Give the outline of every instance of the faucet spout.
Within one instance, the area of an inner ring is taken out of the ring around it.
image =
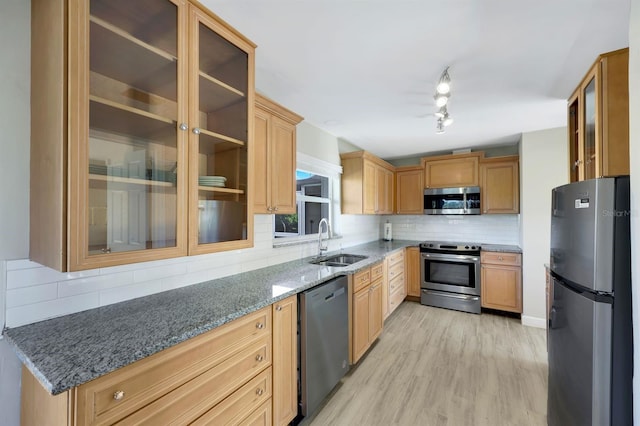
[[[322,218],[318,225],[318,256],[320,257],[328,251],[328,241],[331,237],[331,229],[328,221],[326,218]],[[322,226],[323,222],[325,224],[327,236],[327,240],[323,245],[323,239]]]

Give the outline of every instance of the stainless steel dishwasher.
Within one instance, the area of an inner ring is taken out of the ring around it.
[[[349,369],[348,292],[348,278],[343,276],[329,281],[299,294],[300,318],[300,393],[300,407],[302,416],[308,416],[313,414],[326,397]]]

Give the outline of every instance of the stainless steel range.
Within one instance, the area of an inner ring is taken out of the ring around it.
[[[420,244],[421,260],[421,304],[480,314],[481,309],[480,297],[481,293],[480,245],[473,243],[457,243],[428,241]]]

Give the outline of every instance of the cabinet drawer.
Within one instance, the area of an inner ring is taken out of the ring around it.
[[[271,368],[269,368],[247,383],[219,404],[210,410],[191,424],[195,426],[210,425],[238,425],[242,424],[257,425],[267,425],[271,424],[271,415],[272,375]]]
[[[155,401],[121,421],[118,425],[128,425],[147,424],[154,425],[177,424],[188,424],[201,416],[237,389],[246,387],[245,382],[262,390],[260,395],[255,394],[257,388],[251,390],[260,401],[256,406],[271,396],[271,368],[269,367],[267,375],[260,376],[262,381],[256,383],[256,379],[249,380],[270,365],[272,351],[270,338],[266,337],[260,341],[253,343],[242,351]],[[268,388],[261,383],[269,378]]]
[[[484,252],[484,250],[481,254],[481,263],[502,265],[521,266],[521,254],[517,253],[503,252]]]
[[[389,284],[389,295],[391,295],[395,292],[399,290],[404,288],[405,282],[404,278],[404,274],[397,276],[392,279],[390,279]]]
[[[400,262],[388,267],[388,279],[391,280],[400,276],[404,274],[404,262]]]
[[[109,374],[78,387],[77,394],[77,416],[80,423],[93,424],[113,423],[152,402],[217,365],[258,340],[271,339],[271,307],[267,307],[223,326],[129,365]],[[270,362],[271,354],[270,350],[267,356]]]
[[[390,293],[389,300],[390,312],[392,312],[403,302],[406,295],[402,287],[403,286],[398,286],[394,292]]]
[[[404,261],[404,249],[393,253],[386,257],[389,266],[391,266]]]
[[[383,277],[384,271],[383,263],[382,262],[378,264],[371,267],[370,278],[371,283],[379,278]]]
[[[353,293],[355,293],[369,285],[371,281],[371,273],[370,269],[366,269],[357,273],[353,275]]]

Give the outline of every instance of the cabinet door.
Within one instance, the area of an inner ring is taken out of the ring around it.
[[[481,303],[483,307],[520,313],[522,312],[522,297],[521,268],[510,266],[482,265],[481,270]]]
[[[570,182],[575,182],[580,180],[580,148],[582,143],[581,118],[580,110],[581,104],[580,91],[578,90],[568,99],[568,114],[567,118],[568,128],[569,154],[569,176]]]
[[[407,214],[416,215],[423,214],[424,207],[423,196],[424,191],[423,170],[418,170],[396,171],[396,196],[397,214]]]
[[[598,96],[599,89],[599,67],[595,66],[582,87],[582,97],[584,105],[583,110],[583,118],[582,122],[584,127],[583,152],[582,164],[583,168],[583,180],[592,179],[598,176],[595,174],[599,171],[597,165],[598,157],[597,152],[601,152],[600,120],[598,120],[599,108],[600,108]]]
[[[519,213],[519,173],[518,160],[498,162],[489,162],[481,164],[482,202],[482,214],[496,214]]]
[[[382,214],[393,214],[394,208],[394,175],[393,171],[387,169],[383,169],[384,173],[385,180],[384,191],[384,208],[380,210]]]
[[[407,251],[405,276],[407,284],[407,295],[415,297],[420,297],[420,253],[418,247],[409,247],[405,250]]]
[[[366,287],[353,295],[352,313],[353,345],[353,358],[352,363],[356,363],[368,348],[369,344],[369,312],[370,296],[369,287]]]
[[[272,169],[271,170],[271,199],[273,210],[279,214],[296,214],[296,198],[295,194],[296,186],[296,139],[295,126],[275,116],[272,119],[271,145],[270,149]]]
[[[271,185],[269,172],[270,158],[270,152],[268,142],[269,140],[271,115],[257,107],[255,110],[254,137],[254,150],[255,156],[253,185],[252,187],[254,194],[254,213],[270,214]]]
[[[363,166],[363,209],[362,214],[377,214],[377,179],[378,177],[375,164],[365,160]]]
[[[382,332],[383,325],[382,302],[382,290],[383,288],[381,279],[371,284],[369,291],[369,309],[368,332],[368,341],[370,345]]]
[[[190,97],[189,110],[190,124],[190,189],[189,242],[190,254],[196,254],[251,246],[253,207],[248,199],[247,183],[251,180],[249,174],[253,173],[249,147],[249,129],[253,133],[254,106],[253,101],[253,47],[246,41],[232,34],[229,29],[195,6],[190,6],[190,62],[189,85]]]
[[[146,0],[133,3],[93,0],[89,2],[79,1],[70,9],[69,24],[70,61],[69,92],[69,173],[70,191],[68,267],[73,270],[177,256],[186,254],[185,200],[186,190],[185,132],[178,129],[180,124],[187,120],[186,93],[183,89],[187,63],[184,48],[186,7],[168,0]]]
[[[430,188],[454,187],[469,186],[478,186],[479,182],[478,173],[478,169],[479,163],[478,156],[464,156],[466,157],[457,158],[430,160],[425,160],[425,187]]]
[[[297,363],[297,296],[292,296],[273,305],[273,425],[288,425],[297,414],[297,375],[296,371]]]

